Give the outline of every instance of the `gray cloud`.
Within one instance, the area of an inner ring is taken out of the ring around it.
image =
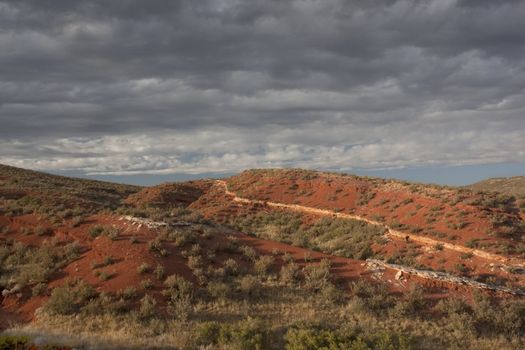
[[[395,167],[428,164],[462,164],[525,161],[525,101],[525,3],[521,1],[414,0],[380,1],[305,0],[289,1],[117,1],[0,0],[0,161],[26,167],[99,173],[234,171],[253,166],[297,166],[336,169]]]

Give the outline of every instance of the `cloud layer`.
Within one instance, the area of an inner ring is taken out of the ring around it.
[[[0,0],[0,162],[32,168],[102,174],[227,172],[251,167],[288,166],[329,169],[384,168],[431,164],[474,164],[525,161],[525,3],[521,1],[454,1],[450,0],[416,1],[270,0],[250,1],[160,1]]]

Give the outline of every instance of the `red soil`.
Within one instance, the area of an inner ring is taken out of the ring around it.
[[[56,239],[56,244],[63,244],[78,241],[82,247],[83,251],[79,258],[62,269],[59,273],[52,277],[48,287],[53,288],[63,285],[66,281],[79,278],[94,286],[98,291],[117,292],[131,286],[140,291],[142,279],[150,279],[154,286],[148,293],[152,294],[160,299],[160,292],[163,288],[162,284],[150,273],[143,275],[139,274],[137,270],[139,265],[146,263],[153,269],[159,264],[163,266],[167,274],[178,274],[191,281],[195,279],[180,252],[169,245],[164,246],[170,254],[166,257],[158,257],[149,250],[147,243],[158,236],[158,231],[146,228],[134,226],[129,222],[114,216],[92,216],[78,227],[72,228],[67,224],[54,229],[52,233],[46,236],[26,235],[20,232],[21,228],[33,229],[46,224],[33,215],[28,215],[12,218],[0,217],[0,223],[9,223],[12,232],[4,235],[4,239],[12,239],[28,245],[39,246],[52,238]],[[48,297],[32,297],[30,289],[26,287],[20,295],[11,295],[1,301],[3,313],[9,312],[15,320],[30,320],[35,310],[43,304]],[[96,224],[117,227],[120,231],[119,237],[114,241],[104,236],[99,236],[94,239],[89,236],[88,229]],[[105,257],[112,257],[115,262],[109,266],[94,268],[94,264],[102,264]],[[104,282],[95,275],[95,271],[105,272],[112,277]],[[130,242],[130,237],[135,237],[139,242],[135,244]],[[3,317],[4,321],[10,317]]]
[[[509,272],[501,262],[506,257],[494,256],[482,251],[453,244],[449,241],[444,244],[444,249],[438,246],[439,241],[430,238],[409,234],[409,243],[405,242],[406,234],[399,233],[391,236],[389,241],[384,245],[375,244],[373,248],[375,253],[382,255],[384,259],[389,259],[413,254],[413,263],[424,269],[443,271],[477,279],[482,281],[493,282],[497,281],[501,284],[510,283],[515,286],[525,285],[525,275]],[[236,197],[225,189],[219,180],[216,186],[190,206],[201,211],[207,216],[221,222],[228,222],[229,218],[254,214],[261,211],[266,212],[286,210],[300,211],[303,223],[307,225],[314,222],[324,215],[336,216],[344,218],[351,215],[301,207],[293,204],[288,207],[277,204],[277,208],[273,208],[274,202],[265,202],[251,201]],[[513,259],[513,263],[520,263],[518,259]],[[450,245],[454,249],[447,249]],[[404,264],[402,260],[397,263]]]
[[[57,240],[58,244],[75,241],[80,243],[84,251],[78,259],[68,265],[52,278],[48,287],[53,288],[63,285],[68,280],[79,278],[94,286],[98,291],[117,292],[131,286],[144,293],[140,285],[143,279],[148,278],[153,282],[154,286],[148,293],[154,296],[162,303],[160,292],[163,288],[161,283],[150,273],[144,275],[138,274],[137,267],[143,263],[147,263],[153,268],[158,264],[162,265],[168,274],[176,274],[196,283],[196,278],[188,267],[185,259],[181,254],[184,249],[167,242],[163,246],[171,253],[163,258],[150,252],[146,243],[159,235],[158,229],[151,229],[134,225],[127,221],[115,216],[102,215],[91,217],[79,226],[72,228],[66,224],[54,229],[53,237]],[[282,264],[282,254],[290,253],[300,266],[317,263],[322,259],[327,259],[331,262],[333,279],[347,287],[349,282],[362,278],[371,280],[379,278],[365,268],[363,261],[336,257],[281,243],[259,239],[240,233],[234,233],[240,244],[251,246],[261,255],[270,255],[277,251],[274,269],[277,271]],[[27,286],[21,293],[3,298],[1,305],[2,327],[6,327],[10,321],[30,321],[35,310],[45,302],[48,297],[33,297]],[[220,267],[225,260],[232,258],[242,267],[247,264],[240,255],[225,252],[217,248],[229,242],[226,234],[221,234],[206,238],[199,238],[198,242],[203,251],[220,251],[213,259],[205,258],[204,266]],[[44,223],[36,217],[28,216],[11,218],[1,217],[1,221],[10,223],[14,230],[4,238],[24,241],[28,244],[39,246],[52,237],[39,237],[35,235],[23,235],[17,230],[22,227],[35,227]],[[93,239],[88,235],[88,228],[95,224],[115,226],[120,229],[119,239],[113,241],[104,235]],[[380,280],[389,281],[393,292],[401,293],[408,288],[408,283],[394,281],[395,270],[386,270]],[[93,263],[100,263],[108,256],[113,257],[115,263],[105,267],[93,268]],[[441,296],[448,293],[442,285],[429,291],[429,296]],[[113,275],[109,280],[103,281],[93,273],[97,270]],[[130,241],[130,237],[136,237],[139,243],[133,245]],[[312,260],[308,263],[304,261],[305,254],[310,255]],[[419,281],[419,283],[435,287],[426,281]]]
[[[242,197],[259,200],[298,205],[356,215],[385,223],[394,229],[416,235],[429,236],[436,241],[452,242],[457,245],[464,245],[477,238],[480,249],[495,253],[509,255],[501,250],[503,246],[515,246],[518,242],[523,243],[521,237],[507,238],[492,234],[495,230],[491,221],[492,216],[498,215],[516,223],[523,223],[522,218],[517,214],[506,212],[500,209],[490,209],[467,204],[477,198],[473,193],[451,189],[419,185],[410,185],[393,181],[318,173],[314,175],[305,175],[300,171],[287,170],[277,171],[246,171],[227,180],[229,189]]]
[[[491,228],[489,212],[461,201],[453,205],[458,191],[427,187],[413,192],[410,186],[394,182],[330,175],[318,175],[314,178],[291,172],[247,172],[228,180],[229,188],[240,196],[262,201],[250,203],[237,202],[213,181],[198,181],[181,184],[168,184],[145,189],[128,197],[126,203],[139,207],[148,206],[172,207],[185,206],[196,209],[215,222],[226,222],[233,216],[253,214],[262,211],[278,210],[267,205],[263,201],[293,204],[335,212],[358,215],[374,220],[382,219],[387,225],[395,221],[405,227],[398,229],[411,235],[431,238],[437,241],[462,245],[474,238],[480,239],[487,251],[497,252],[497,247],[487,245],[516,244],[513,240],[487,236],[486,231]],[[163,286],[152,273],[140,274],[136,269],[145,262],[153,268],[158,265],[163,266],[167,274],[177,274],[194,283],[199,283],[182,252],[189,249],[189,245],[178,247],[168,241],[163,241],[162,246],[169,254],[163,257],[150,251],[147,243],[158,237],[161,230],[138,226],[115,215],[97,215],[87,218],[76,228],[68,221],[54,226],[35,215],[8,217],[0,215],[0,227],[10,226],[9,232],[0,234],[0,241],[12,239],[28,245],[61,244],[77,241],[83,249],[79,258],[62,269],[49,283],[50,288],[61,286],[68,280],[79,278],[94,286],[98,291],[117,292],[131,286],[145,294],[140,282],[149,278],[154,286],[149,292],[162,303],[161,291]],[[334,279],[344,285],[362,278],[387,282],[393,292],[401,294],[414,282],[426,286],[428,297],[439,298],[454,295],[467,295],[472,291],[465,287],[406,275],[404,282],[394,279],[395,270],[387,269],[381,274],[371,273],[364,265],[364,261],[332,256],[282,243],[259,239],[239,232],[231,233],[241,244],[252,246],[260,255],[275,255],[275,272],[283,264],[282,257],[284,253],[291,254],[299,265],[316,264],[322,259],[329,259]],[[386,245],[374,245],[374,250],[387,258],[411,247],[421,253],[414,258],[419,264],[436,269],[453,270],[457,264],[465,264],[471,275],[489,274],[501,278],[506,278],[517,284],[525,285],[525,277],[513,276],[489,264],[493,261],[478,256],[466,257],[460,252],[447,249],[441,250],[411,241],[407,242],[394,237]],[[46,301],[47,297],[32,297],[30,288],[26,287],[20,294],[0,299],[0,328],[5,327],[10,320],[28,321],[33,317],[34,311]],[[232,258],[242,267],[248,264],[242,256],[220,248],[229,243],[228,233],[223,232],[206,235],[196,226],[197,236],[196,241],[204,252],[218,251],[214,257],[203,254],[203,267],[221,267],[225,260]],[[90,238],[89,229],[95,224],[117,227],[120,233],[114,241],[105,236]],[[318,219],[322,215],[314,211],[303,213],[305,225]],[[38,227],[49,228],[49,232],[42,236],[27,233]],[[94,264],[101,264],[109,255],[114,259],[114,264],[94,268]],[[94,271],[104,272],[112,277],[103,281]],[[367,202],[358,203],[366,193],[374,193]],[[450,227],[466,221],[467,225],[459,230]],[[440,213],[430,225],[428,219],[435,212]],[[304,262],[305,254],[311,255],[313,262]],[[18,194],[0,193],[0,197],[13,196]],[[130,241],[133,236],[139,241],[134,244]]]

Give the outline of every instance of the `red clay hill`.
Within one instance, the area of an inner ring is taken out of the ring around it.
[[[500,287],[493,289],[496,294],[519,290],[525,283],[521,273],[525,244],[520,199],[492,193],[473,192],[469,190],[301,170],[250,170],[224,180],[205,180],[161,185],[147,188],[57,176],[0,165],[0,250],[1,327],[6,327],[10,321],[30,321],[36,309],[55,299],[54,291],[61,288],[88,288],[89,302],[108,303],[122,312],[137,309],[147,295],[155,299],[160,314],[169,313],[171,302],[188,285],[200,293],[214,280],[228,281],[227,276],[248,273],[254,269],[277,273],[294,260],[300,269],[328,260],[333,282],[348,291],[348,282],[362,279],[376,283],[386,283],[391,292],[399,296],[409,288],[408,280],[427,287],[426,294],[434,298],[466,293],[478,283]],[[83,307],[77,297],[75,304],[60,312],[73,313]],[[447,274],[474,282],[451,282],[441,276]],[[420,274],[408,269],[427,271]]]

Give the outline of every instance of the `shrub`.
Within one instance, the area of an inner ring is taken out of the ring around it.
[[[313,258],[311,252],[305,252],[304,255],[304,262],[307,263],[311,262]]]
[[[461,259],[469,259],[473,257],[473,253],[469,252],[470,253],[461,253],[460,256]]]
[[[35,229],[35,233],[39,236],[41,236],[48,235],[52,233],[52,230],[50,228],[42,226],[37,226]]]
[[[104,266],[108,266],[114,264],[115,262],[114,258],[112,256],[108,256],[104,258],[103,263]]]
[[[139,314],[141,318],[146,319],[152,318],[156,313],[156,308],[157,304],[156,300],[147,294],[140,300],[140,303]]]
[[[479,239],[472,239],[468,241],[465,244],[465,246],[471,248],[475,248],[479,246]]]
[[[152,289],[153,287],[153,283],[150,279],[146,279],[142,281],[141,282],[141,286],[146,290]]]
[[[299,267],[296,263],[292,262],[288,264],[283,266],[280,271],[280,277],[281,281],[288,284],[292,284],[298,281],[299,279]]]
[[[256,260],[257,254],[255,250],[252,247],[248,246],[243,246],[240,248],[243,255],[248,261],[252,261],[252,262]]]
[[[362,306],[371,311],[378,313],[384,312],[395,305],[395,299],[390,294],[386,285],[382,284],[374,285],[362,279],[361,279],[351,284],[352,293]]]
[[[254,265],[254,269],[256,273],[262,276],[268,273],[270,269],[270,268],[274,262],[274,258],[271,256],[261,256],[255,261]]]
[[[20,228],[22,229],[20,230],[22,234],[27,235],[31,235],[33,233],[31,229],[27,227],[22,227],[24,228]]]
[[[470,309],[470,307],[463,298],[446,298],[439,301],[435,308],[440,312],[445,314],[449,316],[457,314],[461,314],[468,313]]]
[[[176,275],[169,275],[164,282],[164,284],[167,288],[163,291],[163,295],[167,298],[169,313],[180,320],[186,320],[192,308],[191,302],[193,298],[193,285],[180,276]]]
[[[224,269],[226,274],[233,276],[238,275],[240,271],[239,272],[239,267],[236,261],[230,258],[224,262]]]
[[[150,272],[151,268],[151,266],[147,263],[145,262],[138,266],[137,271],[140,274],[144,274]]]
[[[13,349],[17,350],[21,350],[26,349],[29,344],[29,338],[24,336],[18,336],[0,335],[0,350],[13,350]]]
[[[285,335],[285,350],[314,350],[319,349],[336,350],[340,349],[357,350],[388,350],[392,349],[401,350],[408,350],[412,349],[412,339],[408,337],[385,331],[368,336],[367,337],[358,330],[349,333],[338,330],[334,330],[319,326],[296,326],[288,329]]]
[[[303,269],[305,286],[308,290],[319,291],[330,283],[330,264],[328,260],[323,259],[320,264],[316,265],[311,265],[307,266]]]
[[[345,299],[345,295],[342,290],[341,290],[335,286],[331,283],[327,283],[318,293],[319,294],[319,298],[322,302],[331,303],[340,303],[344,301]]]
[[[191,299],[193,296],[193,285],[182,277],[177,275],[170,275],[165,279],[164,284],[167,289],[166,293],[171,298],[187,298]]]
[[[98,276],[102,281],[106,281],[114,277],[115,276],[111,273],[104,271],[102,271]]]
[[[89,235],[93,238],[95,238],[101,235],[104,231],[104,227],[100,225],[93,225],[95,226],[91,226],[88,231]]]
[[[119,294],[121,295],[123,299],[127,300],[131,300],[135,298],[137,295],[137,289],[131,286],[129,286],[124,289],[124,290],[121,290]]]
[[[35,296],[40,296],[45,295],[45,294],[47,291],[47,285],[44,283],[37,283],[32,289],[32,295]]]
[[[468,267],[463,264],[455,264],[454,267],[457,272],[463,273],[463,274],[468,272],[469,271]]]
[[[158,238],[156,238],[148,243],[148,247],[150,251],[155,252],[155,251],[160,252],[160,251],[162,248],[162,244],[161,239],[157,237]]]
[[[270,348],[271,342],[268,329],[261,323],[252,319],[248,319],[236,325],[224,325],[219,332],[219,344],[224,345],[228,345],[228,348],[237,349],[245,349],[262,350]]]
[[[154,272],[155,275],[158,280],[162,280],[165,276],[165,269],[162,265],[158,264],[155,269]]]
[[[285,350],[305,350],[328,349],[358,349],[353,346],[351,339],[346,339],[334,331],[317,328],[301,328],[293,327],[288,329],[285,335]],[[370,349],[365,342],[363,349]]]
[[[78,312],[82,307],[96,295],[94,289],[89,285],[81,281],[74,284],[69,284],[65,286],[54,288],[45,306],[46,310],[52,313],[68,315]]]
[[[188,261],[187,263],[188,267],[192,270],[194,270],[198,269],[202,267],[202,258],[199,256],[191,255],[188,257]]]
[[[207,345],[217,345],[219,337],[221,328],[220,324],[216,322],[205,322],[200,324],[195,327],[193,332],[195,341],[195,345],[200,345],[198,346]]]
[[[118,228],[114,227],[109,227],[105,229],[105,233],[110,239],[114,241],[118,239],[120,233]]]
[[[81,224],[83,223],[84,219],[82,216],[74,216],[71,220],[71,226],[73,227],[77,227]]]
[[[261,288],[259,281],[255,276],[251,275],[247,275],[242,277],[241,277],[239,281],[238,280],[239,290],[245,295],[246,295],[254,297],[259,295],[260,293],[260,286]]]
[[[293,262],[294,260],[293,255],[289,253],[285,253],[282,257],[283,262],[287,264]]]
[[[206,289],[210,296],[217,299],[223,299],[228,298],[231,292],[230,286],[223,282],[219,282],[213,281],[209,283],[208,284]]]
[[[402,301],[397,303],[396,307],[396,311],[404,315],[416,315],[419,311],[423,310],[426,305],[426,301],[423,294],[423,289],[418,285],[412,284],[407,294],[406,299]]]

